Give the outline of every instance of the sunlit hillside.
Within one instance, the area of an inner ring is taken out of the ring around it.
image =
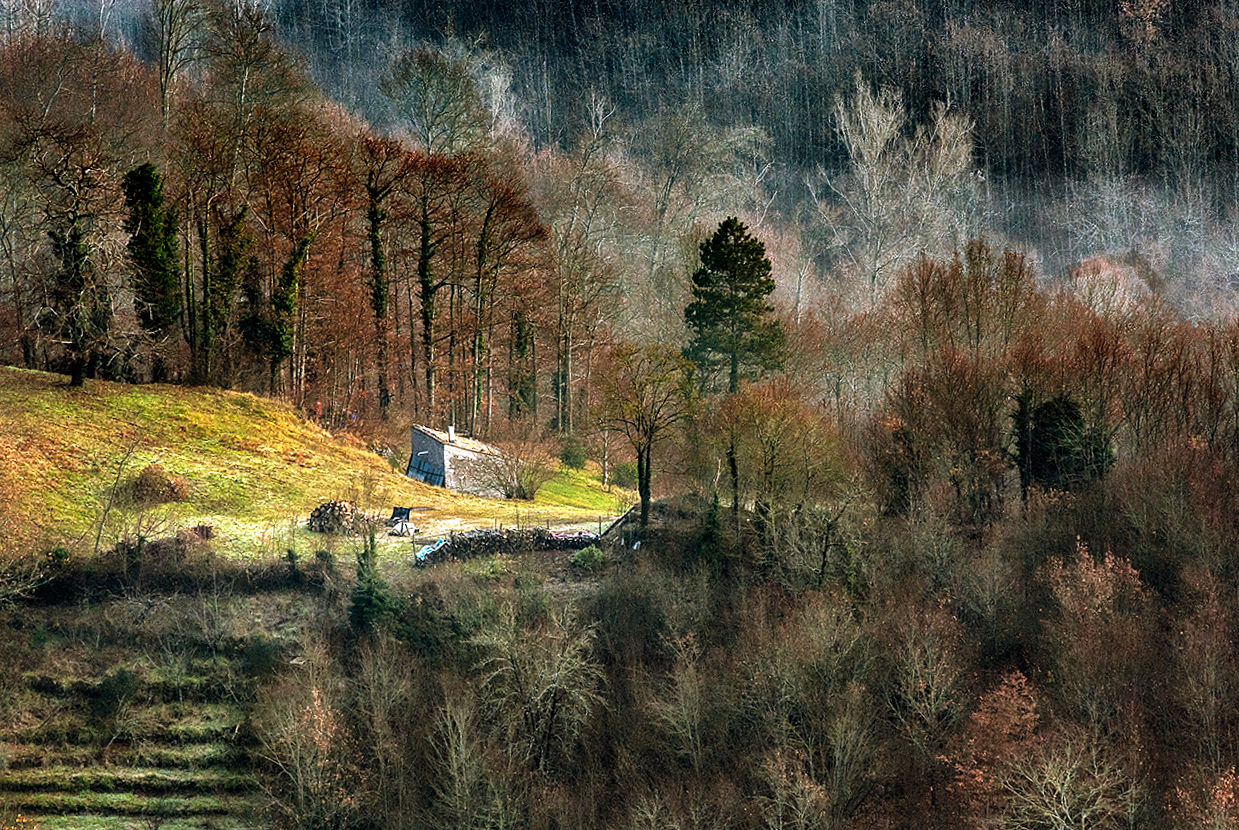
[[[590,522],[628,507],[618,492],[586,497],[589,481],[554,485],[534,504],[472,498],[409,480],[385,459],[345,436],[335,437],[286,406],[249,394],[158,385],[133,386],[96,380],[82,389],[69,388],[61,375],[0,368],[0,509],[11,546],[105,548],[143,524],[146,535],[201,524],[213,525],[223,546],[241,552],[281,551],[306,534],[304,525],[311,510],[323,500],[346,500],[386,518],[394,506],[415,507],[415,522],[427,532],[480,525],[578,521]],[[158,464],[169,479],[183,480],[185,497],[154,507],[136,508],[125,500],[126,486],[149,465]],[[396,451],[396,466],[406,461],[407,447]]]

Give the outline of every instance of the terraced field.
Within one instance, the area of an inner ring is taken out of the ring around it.
[[[282,659],[281,623],[291,628],[293,595],[263,594],[224,598],[196,596],[124,597],[97,603],[49,607],[27,606],[3,612],[1,633],[6,671],[0,694],[0,820],[25,815],[45,830],[82,830],[161,827],[242,828],[262,825],[263,794],[253,763],[257,748],[248,724],[262,682]],[[220,614],[213,620],[203,614],[214,605]],[[141,613],[146,604],[157,605],[157,612]]]

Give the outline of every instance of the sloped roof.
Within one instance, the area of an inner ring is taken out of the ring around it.
[[[442,444],[449,445],[478,454],[502,455],[501,451],[493,445],[457,434],[454,442],[450,442],[448,433],[424,426],[415,424],[412,427]]]

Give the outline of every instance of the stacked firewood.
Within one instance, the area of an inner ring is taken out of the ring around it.
[[[366,514],[350,501],[333,500],[321,503],[312,511],[308,523],[308,529],[314,532],[341,535],[355,535],[362,534],[382,521],[377,515]]]
[[[552,550],[579,550],[599,542],[600,536],[596,533],[589,531],[577,531],[573,532],[564,532],[552,534],[541,549]]]

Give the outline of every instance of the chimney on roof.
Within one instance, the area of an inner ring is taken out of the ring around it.
[[[454,425],[448,425],[448,441],[451,445],[456,443],[456,436],[455,429]]]

